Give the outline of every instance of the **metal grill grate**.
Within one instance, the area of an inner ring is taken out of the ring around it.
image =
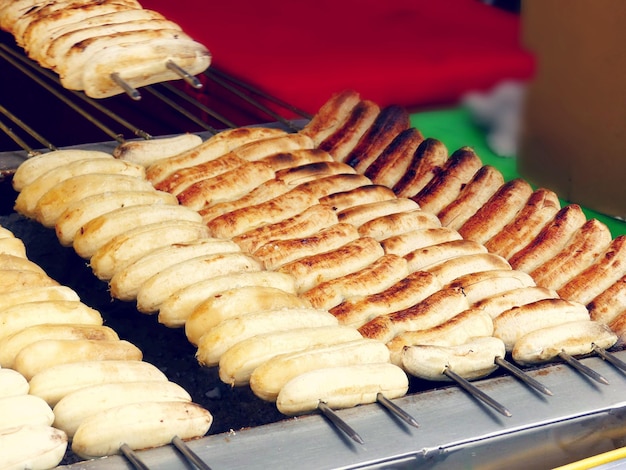
[[[0,33],[0,68],[3,72],[0,90],[0,152],[23,150],[31,155],[43,149],[54,149],[59,147],[110,140],[120,142],[129,139],[192,132],[208,132],[213,134],[224,129],[275,121],[294,131],[299,129],[294,120],[310,119],[311,115],[217,69],[209,69],[197,78],[203,87],[199,90],[184,81],[152,85],[140,89],[141,99],[137,101],[124,94],[101,100],[94,100],[79,92],[63,89],[56,74],[39,66],[25,56],[14,44],[11,36]]]

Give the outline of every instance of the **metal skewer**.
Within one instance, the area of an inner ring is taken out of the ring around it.
[[[149,468],[127,444],[122,444],[120,450],[124,456],[128,459],[135,469],[140,470],[149,470]]]
[[[626,363],[611,353],[610,353],[594,344],[593,345],[593,351],[600,356],[600,357],[621,370],[626,371]]]
[[[473,396],[490,406],[503,415],[510,418],[512,415],[508,409],[488,395],[476,387],[467,380],[454,372],[447,367],[443,372],[447,377],[454,381],[465,390]]]
[[[380,391],[377,395],[377,401],[382,405],[388,410],[401,419],[410,425],[417,428],[419,427],[419,423],[409,414],[404,410],[385,397]]]
[[[360,435],[342,419],[324,402],[320,401],[318,404],[318,408],[326,418],[330,420],[332,423],[349,437],[356,442],[360,444],[364,444],[364,442]]]
[[[14,123],[36,140],[46,146],[51,151],[58,150],[55,146],[33,129],[25,123],[13,113],[6,108],[0,104],[0,113],[7,117]],[[25,150],[32,154],[32,150],[23,146],[20,142],[16,142]]]
[[[554,395],[549,389],[542,384],[508,361],[501,357],[496,357],[495,362],[497,365],[502,367],[526,384],[540,392],[550,396]]]
[[[609,384],[608,380],[600,374],[587,366],[583,364],[578,360],[573,357],[569,354],[562,350],[558,356],[578,371],[587,376],[600,383],[607,385]]]
[[[166,67],[174,72],[179,75],[182,79],[193,87],[197,89],[202,88],[202,83],[194,76],[190,74],[185,70],[177,64],[171,60],[166,61]]]
[[[129,97],[134,100],[137,101],[141,99],[141,94],[137,90],[124,80],[120,76],[116,71],[109,76],[118,86],[120,86]]]
[[[195,452],[193,452],[181,438],[175,435],[171,442],[174,447],[192,464],[198,468],[202,470],[212,470]]]

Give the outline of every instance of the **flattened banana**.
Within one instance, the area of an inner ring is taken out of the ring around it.
[[[141,350],[131,343],[125,340],[100,340],[78,339],[47,339],[34,342],[20,350],[14,361],[14,368],[29,380],[38,373],[59,364],[83,361],[104,361],[111,360],[140,361],[143,356]]]
[[[118,191],[96,194],[76,201],[68,206],[56,221],[55,230],[57,237],[63,246],[71,246],[77,233],[83,225],[101,215],[119,208],[145,204],[156,204],[160,203],[174,205],[178,204],[177,199],[171,194],[161,191],[151,190],[147,191]]]
[[[28,327],[0,340],[0,366],[5,367],[13,367],[15,358],[22,349],[32,343],[45,339],[63,339],[68,340],[79,339],[102,340],[115,340],[120,339],[114,330],[107,326],[101,325],[91,325],[67,323],[60,324],[41,324]]]
[[[180,327],[184,326],[188,318],[199,303],[211,296],[228,289],[250,286],[273,287],[285,292],[296,293],[295,279],[291,276],[283,273],[264,271],[244,272],[219,276],[192,284],[170,295],[160,306],[158,317],[159,322],[169,327]]]
[[[12,369],[0,368],[0,398],[27,394],[29,391],[29,384],[25,377],[16,371]]]
[[[390,363],[381,363],[377,364],[359,364],[355,365],[331,367],[310,371],[299,375],[285,384],[278,395],[276,403],[280,412],[287,415],[299,414],[314,411],[318,406],[321,400],[333,409],[347,408],[361,404],[372,403],[377,400],[378,393],[382,393],[388,399],[398,398],[405,395],[408,390],[408,378],[402,369]]]
[[[92,257],[96,259],[98,263],[115,265],[118,270],[142,258],[157,249],[176,243],[184,243],[208,236],[208,229],[203,223],[186,220],[166,220],[150,224],[138,226],[116,236],[96,251]],[[117,289],[111,285],[111,295],[122,300],[134,300],[135,295],[130,296],[122,289]]]
[[[194,240],[179,242],[161,247],[154,250],[129,264],[122,256],[106,256],[107,250],[97,251],[90,260],[90,265],[93,271],[99,279],[111,280],[118,274],[117,280],[124,278],[127,284],[132,286],[136,292],[141,284],[151,277],[167,267],[194,257],[211,254],[241,251],[238,245],[229,240],[202,237]]]
[[[249,382],[254,371],[269,360],[281,355],[292,353],[316,346],[327,346],[355,341],[363,338],[359,332],[351,327],[339,325],[304,328],[298,328],[289,330],[256,335],[240,342],[228,349],[222,356],[219,363],[219,376],[222,381],[233,386],[243,385]]]
[[[117,236],[137,226],[144,226],[168,220],[185,220],[193,222],[201,222],[203,218],[196,212],[183,206],[158,204],[147,204],[120,208],[97,217],[86,223],[75,236],[73,244],[74,249],[78,255],[86,259],[90,258],[103,246]]]
[[[47,323],[48,324],[57,323],[80,323],[90,325],[102,325],[103,320],[99,312],[79,301],[36,301],[15,305],[7,308],[0,311],[0,340],[30,326]]]
[[[389,352],[384,343],[374,340],[361,338],[348,341],[339,342],[335,344],[326,344],[310,345],[299,350],[276,355],[255,368],[250,378],[250,385],[256,396],[268,401],[275,401],[282,388],[291,380],[301,374],[311,371],[330,367],[389,362],[390,357]],[[223,358],[229,353],[229,349]]]
[[[119,453],[120,446],[124,443],[134,450],[157,447],[168,444],[176,435],[182,440],[203,437],[212,425],[212,416],[208,411],[196,404],[182,401],[172,401],[170,402],[145,402],[128,404],[99,412],[85,420],[77,429],[72,442],[72,450],[78,455],[84,458],[100,457]]]
[[[173,265],[161,271],[142,284],[137,295],[137,307],[140,312],[147,313],[156,312],[163,301],[175,292],[196,282],[231,273],[239,273],[249,271],[259,271],[263,268],[259,261],[250,255],[240,252],[229,252],[196,257]]]
[[[146,167],[162,159],[172,157],[194,148],[202,143],[202,138],[195,134],[186,133],[172,137],[148,139],[149,140],[134,140],[124,142],[116,147],[113,152],[114,157],[121,160],[133,162]]]
[[[34,181],[45,173],[57,167],[65,165],[73,161],[90,158],[106,158],[113,159],[112,155],[105,152],[88,150],[72,149],[65,149],[41,154],[24,161],[16,170],[12,180],[13,188],[19,192],[26,186]]]
[[[309,302],[295,294],[282,291],[273,287],[248,286],[229,289],[208,297],[197,306],[187,320],[185,327],[188,338],[199,338],[204,332],[228,319],[260,311],[284,308],[311,307]]]
[[[84,361],[57,365],[40,372],[30,380],[30,393],[44,399],[53,408],[61,398],[68,394],[85,387],[98,384],[120,382],[152,381],[161,382],[168,380],[164,373],[152,364],[144,361]]]
[[[12,427],[27,425],[44,425],[51,426],[54,420],[54,413],[48,404],[42,399],[33,395],[26,394],[0,398],[0,430]]]
[[[15,211],[28,217],[33,217],[35,209],[40,198],[55,185],[72,177],[91,173],[114,174],[118,174],[131,176],[139,178],[145,178],[145,169],[141,166],[136,164],[108,158],[101,158],[97,159],[92,159],[78,160],[56,168],[47,172],[28,185],[23,188],[16,198],[14,207]]]
[[[190,402],[191,398],[188,392],[179,385],[170,381],[157,382],[143,381],[136,382],[108,383],[89,386],[75,391],[63,397],[54,407],[54,426],[66,432],[68,436],[72,437],[81,423],[91,416],[101,411],[128,404],[135,403],[163,401],[175,401]]]
[[[119,191],[146,191],[154,189],[148,181],[142,178],[123,175],[103,174],[95,173],[93,174],[81,175],[70,178],[55,185],[40,198],[33,213],[33,217],[44,226],[53,228],[61,215],[71,203],[95,194]]]
[[[68,444],[67,435],[62,431],[47,425],[24,425],[0,430],[0,447],[2,451],[0,455],[0,468],[7,469],[15,469],[27,468],[33,470],[44,470],[56,467],[63,460]]]

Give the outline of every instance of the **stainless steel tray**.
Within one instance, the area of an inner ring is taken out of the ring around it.
[[[504,417],[470,396],[458,387],[442,383],[435,389],[406,396],[396,402],[421,423],[418,429],[407,426],[377,404],[356,407],[337,412],[364,438],[365,445],[355,444],[318,414],[286,419],[275,423],[211,435],[188,444],[212,469],[258,469],[294,467],[300,469],[433,469],[478,468],[483,469],[550,468],[626,445],[626,374],[597,357],[590,357],[582,360],[611,381],[609,386],[596,383],[563,364],[551,364],[531,370],[529,374],[551,389],[555,396],[549,397],[528,388],[516,379],[505,375],[482,380],[474,383],[509,409],[513,417]],[[190,468],[172,445],[139,452],[142,459],[152,469]],[[127,469],[132,467],[121,455],[106,458],[58,467],[76,469]],[[0,152],[0,169],[14,170],[25,157],[25,152]],[[80,146],[111,152],[117,143],[109,142]],[[626,360],[626,350],[614,353],[622,360]]]
[[[338,432],[322,416],[312,415],[289,419],[274,424],[209,436],[189,443],[190,447],[214,470],[286,468],[311,469],[455,469],[550,468],[626,445],[626,375],[597,357],[589,357],[581,361],[604,375],[610,382],[609,386],[595,383],[563,364],[553,364],[528,372],[553,391],[553,397],[541,395],[507,376],[477,381],[476,385],[508,407],[513,415],[508,418],[497,414],[456,387],[449,386],[404,397],[396,402],[415,417],[421,425],[418,429],[408,427],[375,404],[338,411],[339,415],[359,432],[365,442],[364,446],[354,443]],[[138,452],[150,469],[188,468],[172,446]],[[62,467],[76,469],[128,469],[130,465],[121,457],[114,456]],[[626,351],[614,353],[622,360],[626,360]]]

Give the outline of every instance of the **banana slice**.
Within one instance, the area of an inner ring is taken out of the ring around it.
[[[27,468],[33,470],[44,470],[56,467],[64,457],[68,444],[67,435],[62,431],[47,425],[24,425],[0,430],[0,464],[0,468],[7,469],[16,469]]]
[[[161,382],[143,381],[135,382],[109,383],[89,386],[70,393],[62,398],[54,407],[54,426],[66,432],[69,437],[73,437],[80,424],[93,415],[99,412],[127,404],[162,401],[172,401],[191,402],[191,398],[187,391],[173,382],[167,381]]]
[[[42,398],[29,394],[24,394],[0,398],[0,430],[25,425],[45,425],[50,426],[54,421],[54,413],[48,404]]]
[[[382,393],[387,399],[394,399],[405,395],[408,390],[408,378],[402,369],[390,363],[380,363],[376,364],[362,364],[322,368],[300,374],[285,384],[278,394],[276,403],[280,412],[287,415],[299,414],[314,411],[321,400],[333,409],[347,408],[376,401],[378,393]]]
[[[168,444],[176,435],[183,440],[202,437],[208,432],[213,420],[211,413],[197,404],[181,401],[171,401],[167,402],[142,402],[123,405],[96,413],[82,422],[76,431],[72,443],[72,451],[83,458],[100,457],[119,453],[121,445],[125,443],[132,449],[136,450],[156,447]]]
[[[110,361],[86,361],[56,365],[37,374],[30,380],[30,393],[44,399],[53,408],[61,398],[68,394],[85,387],[98,384],[118,382],[134,382],[139,381],[162,382],[167,381],[167,377],[153,364],[143,361],[127,361],[114,360]]]

